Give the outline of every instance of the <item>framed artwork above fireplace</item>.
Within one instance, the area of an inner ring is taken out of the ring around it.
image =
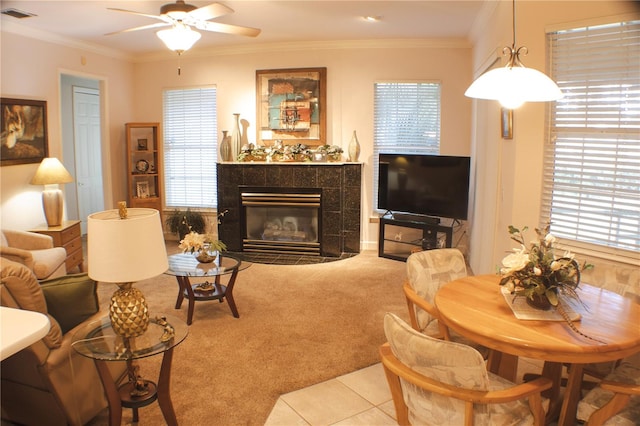
[[[256,83],[257,139],[258,145],[271,146],[277,139],[286,144],[302,144],[312,147],[326,144],[326,68],[300,68],[294,69],[256,70]]]

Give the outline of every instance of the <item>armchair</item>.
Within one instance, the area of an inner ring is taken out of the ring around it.
[[[471,346],[480,351],[486,359],[489,354],[489,350],[449,330],[439,319],[439,313],[434,303],[435,294],[444,285],[451,281],[467,276],[467,271],[464,257],[458,249],[446,248],[421,251],[411,254],[407,260],[407,272],[408,280],[404,283],[403,288],[408,308],[411,325],[415,330],[431,337],[458,342]]]
[[[608,375],[578,403],[577,419],[585,421],[587,426],[612,425],[637,425],[640,418],[640,353],[631,359],[626,359]]]
[[[383,367],[388,381],[396,411],[398,425],[425,424],[493,425],[530,424],[543,425],[545,416],[541,392],[551,387],[553,382],[543,377],[531,382],[517,385],[488,372],[483,359],[479,352],[467,345],[435,339],[416,331],[394,314],[387,313],[384,320],[384,329],[388,342],[380,348]],[[528,398],[528,404],[523,401]]]
[[[541,392],[553,386],[551,380],[543,378],[517,385],[488,372],[481,354],[470,346],[432,338],[416,331],[394,314],[387,313],[384,319],[384,329],[388,342],[380,348],[382,362],[394,403],[398,424],[403,425],[415,424],[484,425],[505,425],[544,424],[545,412],[543,405],[548,405],[548,400],[542,401]]]
[[[31,232],[11,230],[4,229],[0,233],[0,255],[12,261],[24,264],[33,272],[38,280],[50,279],[66,275],[66,269],[65,262],[67,255],[66,250],[61,247],[54,247],[52,237]]]
[[[48,315],[51,325],[47,335],[32,345],[3,360],[0,366],[1,390],[1,414],[3,419],[13,423],[29,425],[39,424],[56,425],[84,425],[106,407],[107,403],[96,367],[93,361],[76,353],[71,346],[76,330],[86,322],[100,317],[95,281],[89,279],[85,273],[66,276],[39,282],[31,270],[22,264],[0,257],[1,274],[0,289],[0,302],[3,306],[34,311]],[[113,363],[111,374],[117,379],[125,369],[125,363]]]

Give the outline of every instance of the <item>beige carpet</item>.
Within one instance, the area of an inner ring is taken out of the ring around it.
[[[174,350],[171,386],[172,399],[179,423],[183,425],[215,424],[220,425],[260,425],[264,423],[279,396],[379,362],[377,349],[385,341],[381,322],[386,311],[396,312],[406,319],[406,306],[401,288],[405,275],[405,263],[377,257],[375,252],[366,252],[352,258],[318,265],[277,265],[255,264],[239,274],[234,293],[240,319],[233,318],[226,302],[208,301],[196,302],[194,317],[187,339]],[[162,312],[186,320],[187,303],[179,310],[174,309],[178,286],[174,277],[162,276],[135,284],[145,293],[153,316]],[[140,410],[140,425],[158,425],[164,423],[159,407],[155,403]],[[149,379],[156,381],[161,356],[140,360],[142,374]],[[106,304],[116,286],[109,284],[99,284],[100,301]],[[103,425],[107,423],[108,416],[105,410],[91,425]],[[123,424],[131,424],[131,410],[124,410]]]

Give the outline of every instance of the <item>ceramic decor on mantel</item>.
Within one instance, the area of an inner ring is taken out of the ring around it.
[[[220,144],[220,152],[221,160],[226,162],[234,160],[232,152],[231,141],[231,136],[229,136],[227,130],[222,130],[223,136],[222,140]]]
[[[231,149],[233,161],[237,160],[238,157],[241,151],[241,145],[242,147],[241,139],[242,137],[240,129],[240,113],[234,113],[234,126],[231,137]]]
[[[348,161],[353,162],[357,162],[360,154],[360,146],[356,133],[354,129],[351,140],[348,147]]]

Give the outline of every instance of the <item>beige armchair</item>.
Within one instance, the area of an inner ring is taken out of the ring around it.
[[[35,276],[26,266],[0,257],[1,274],[0,302],[3,306],[40,312],[49,316],[51,326],[47,335],[39,341],[2,361],[0,366],[1,388],[1,419],[17,424],[34,425],[84,425],[108,406],[97,370],[93,360],[80,355],[71,347],[76,332],[88,321],[92,321],[105,314],[99,312],[96,282],[88,278],[86,273],[69,275],[50,280],[38,282]],[[109,366],[113,377],[118,379],[124,371],[126,363],[116,362]]]
[[[468,276],[463,254],[456,248],[446,248],[421,251],[411,254],[407,260],[407,274],[408,278],[403,287],[409,312],[411,325],[415,330],[431,337],[462,343],[471,346],[480,351],[485,358],[489,356],[489,350],[450,330],[439,320],[439,313],[434,303],[435,294],[444,285],[454,280]]]
[[[38,280],[42,280],[54,278],[66,275],[66,269],[65,262],[67,255],[66,250],[61,247],[54,247],[52,237],[36,233],[30,232],[4,229],[0,233],[0,255],[3,257],[15,262],[21,263],[29,268],[35,275]]]
[[[399,425],[419,425],[423,424],[444,425],[543,425],[545,418],[544,406],[548,406],[548,400],[542,398],[541,393],[552,386],[551,380],[543,378],[517,385],[487,371],[484,360],[478,351],[467,345],[432,338],[416,331],[394,314],[387,313],[384,319],[384,329],[388,342],[380,347],[382,363],[392,396]]]
[[[583,398],[578,404],[577,419],[585,421],[587,426],[612,425],[637,425],[640,420],[640,353],[621,362],[619,366]]]

